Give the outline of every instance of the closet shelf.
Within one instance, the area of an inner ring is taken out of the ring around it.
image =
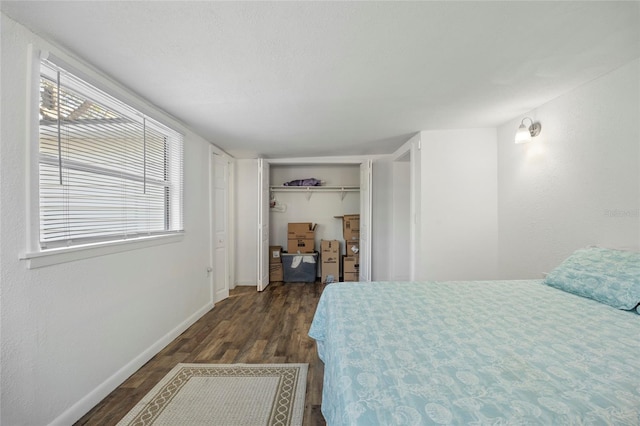
[[[302,192],[306,194],[307,201],[309,200],[314,192],[333,192],[341,194],[341,200],[343,200],[347,192],[359,192],[360,189],[359,186],[271,186],[270,189],[271,192]]]

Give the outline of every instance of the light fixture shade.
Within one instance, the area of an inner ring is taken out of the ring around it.
[[[528,127],[523,123],[522,122],[518,129],[515,136],[515,143],[518,144],[527,143],[531,141],[531,134]]]

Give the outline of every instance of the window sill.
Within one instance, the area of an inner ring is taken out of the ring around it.
[[[124,240],[107,242],[71,247],[60,248],[37,252],[27,252],[20,256],[20,260],[26,260],[28,269],[34,269],[84,259],[144,248],[182,241],[184,233],[163,235],[140,238],[132,240]]]

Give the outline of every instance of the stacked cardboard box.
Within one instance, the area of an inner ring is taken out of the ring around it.
[[[328,282],[327,278],[330,278],[329,282],[335,282],[339,281],[340,267],[340,244],[338,240],[321,240],[321,282],[324,283]]]
[[[270,265],[269,266],[269,281],[274,282],[283,281],[283,273],[282,256],[281,258],[282,250],[282,246],[269,246]]]
[[[360,214],[342,215],[343,237],[345,241],[345,246],[346,256],[343,256],[342,261],[343,280],[346,282],[351,281],[358,281],[359,277],[359,241],[360,237],[359,230]]]
[[[274,264],[281,263],[282,246],[269,246],[269,248],[270,264]]]
[[[352,282],[359,281],[359,256],[343,256],[343,268],[344,282]]]
[[[351,241],[345,240],[346,251],[346,255],[349,256],[359,256],[359,240],[357,241]]]
[[[351,215],[343,215],[343,238],[347,241],[359,241],[360,238],[359,229],[360,214],[353,214]]]
[[[288,223],[288,238],[287,251],[289,254],[298,253],[313,253],[315,250],[315,229],[316,225],[311,223]]]

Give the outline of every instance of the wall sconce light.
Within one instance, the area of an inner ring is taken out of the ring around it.
[[[515,143],[519,144],[531,142],[532,137],[535,137],[539,135],[541,130],[541,123],[534,123],[530,117],[524,117],[516,133],[515,138]],[[531,125],[527,126],[524,123],[525,119],[531,121]]]

